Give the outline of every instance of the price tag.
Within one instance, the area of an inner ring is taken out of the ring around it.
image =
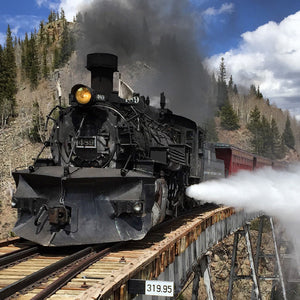
[[[173,297],[174,295],[174,282],[166,281],[147,280],[145,283],[145,295],[158,296]]]

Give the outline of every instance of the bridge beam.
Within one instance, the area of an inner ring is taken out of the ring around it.
[[[226,237],[234,232],[243,226],[248,222],[258,217],[258,213],[249,214],[242,210],[238,210],[233,214],[223,219],[213,221],[208,219],[205,223],[206,228],[197,236],[193,242],[188,245],[187,240],[181,240],[181,244],[177,246],[179,250],[176,254],[175,260],[164,269],[155,279],[162,281],[174,281],[175,296],[180,294],[180,293],[193,271],[193,266],[198,265],[202,258],[207,252],[211,248]],[[149,296],[141,295],[137,295],[135,299],[142,300],[152,299]],[[212,297],[208,299],[213,299],[213,294],[210,286],[208,294]],[[206,282],[209,286],[209,280],[207,279]],[[163,296],[158,299],[163,300]],[[209,278],[207,277],[205,272],[205,278]]]

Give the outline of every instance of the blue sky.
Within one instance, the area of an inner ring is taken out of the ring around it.
[[[219,53],[224,52],[236,47],[241,41],[241,34],[248,31],[254,31],[260,26],[271,21],[280,22],[286,17],[300,10],[300,0],[236,0],[232,1],[210,0],[191,0],[195,9],[202,14],[204,23],[205,37],[202,41],[206,54],[210,56]],[[0,42],[3,44],[8,23],[17,36],[23,37],[25,32],[30,32],[39,27],[40,20],[47,20],[50,9],[59,10],[62,6],[71,21],[76,12],[76,6],[86,2],[92,2],[89,0],[12,0],[7,1],[1,0],[2,3],[0,13]]]
[[[300,10],[300,0],[238,0],[232,1],[208,0],[194,0],[195,3],[198,3],[198,7],[203,10],[206,33],[205,43],[209,55],[227,51],[232,48],[236,48],[241,41],[241,34],[242,34],[248,31],[254,31],[260,26],[269,22],[269,21],[280,22],[286,17]]]
[[[203,51],[206,55],[205,64],[209,70],[217,70],[221,57],[225,58],[228,74],[232,74],[234,82],[248,86],[252,83],[259,86],[264,96],[269,98],[271,102],[284,109],[288,109],[300,118],[300,0],[235,0],[231,1],[211,0],[190,0],[193,5],[193,9],[199,17],[203,34],[200,40]],[[51,8],[59,11],[62,6],[66,14],[67,18],[71,21],[81,5],[87,5],[93,0],[11,0],[7,1],[1,0],[0,21],[0,43],[4,44],[7,26],[9,23],[14,35],[23,38],[25,31],[29,33],[39,26],[40,20],[47,20]],[[117,0],[125,2],[127,0]]]

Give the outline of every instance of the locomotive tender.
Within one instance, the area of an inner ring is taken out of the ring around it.
[[[161,94],[160,109],[150,106],[149,99],[135,94],[126,99],[120,97],[113,89],[113,73],[117,71],[117,56],[105,53],[95,53],[87,55],[87,68],[91,73],[91,88],[79,83],[72,88],[69,98],[69,106],[65,108],[58,106],[59,114],[57,119],[51,118],[51,112],[48,118],[55,122],[51,135],[43,148],[50,147],[52,155],[49,159],[36,158],[33,165],[23,170],[16,170],[13,174],[17,188],[12,200],[12,206],[18,209],[18,219],[13,231],[19,236],[45,246],[59,246],[110,242],[142,239],[149,230],[164,219],[166,215],[176,216],[181,209],[193,206],[195,202],[184,195],[186,187],[205,179],[224,175],[224,165],[210,159],[208,165],[213,171],[204,173],[204,131],[194,121],[174,114],[165,107],[165,95]],[[207,148],[207,153],[214,155],[213,149]]]

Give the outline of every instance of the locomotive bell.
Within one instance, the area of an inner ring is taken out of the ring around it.
[[[108,96],[113,90],[113,73],[117,71],[118,63],[118,57],[115,55],[107,53],[93,53],[87,55],[87,64],[86,68],[91,72],[91,88],[97,92],[106,96]]]

